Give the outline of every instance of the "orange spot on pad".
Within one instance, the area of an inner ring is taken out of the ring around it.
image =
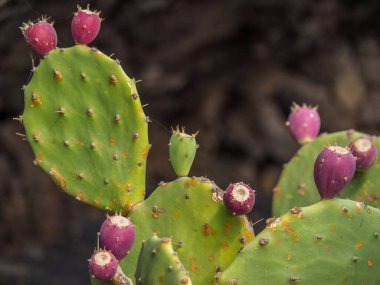
[[[197,272],[199,271],[199,267],[195,258],[196,257],[192,257],[190,260],[190,268],[192,272]]]

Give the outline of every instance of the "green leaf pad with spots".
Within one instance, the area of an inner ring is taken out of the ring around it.
[[[320,197],[315,185],[313,175],[314,164],[318,155],[325,146],[336,144],[343,147],[349,146],[352,141],[364,134],[350,130],[346,131],[323,135],[320,136],[312,142],[305,144],[284,168],[279,181],[274,190],[272,211],[274,216],[279,216],[283,214],[293,207],[299,207],[311,205],[319,201]],[[374,165],[368,170],[356,173],[350,184],[339,195],[340,198],[347,198],[352,200],[365,202],[375,207],[380,207],[380,180],[379,182],[380,161],[378,158]],[[380,154],[380,138],[375,138],[374,141]]]
[[[137,269],[135,276],[137,285],[153,285],[157,284],[168,285],[192,285],[192,283],[185,268],[179,259],[177,254],[173,249],[171,239],[167,238],[158,238],[155,233],[151,238],[143,242],[141,250],[138,259]]]
[[[128,256],[121,260],[121,266],[126,274],[130,276],[135,273],[141,242],[148,239],[155,233],[172,239],[173,246],[183,264],[189,271],[189,276],[194,284],[210,284],[214,281],[215,272],[220,269],[225,270],[237,256],[239,250],[244,243],[253,239],[254,234],[249,222],[245,216],[235,216],[230,214],[224,206],[222,199],[223,192],[212,181],[202,178],[193,178],[183,177],[171,182],[161,184],[151,195],[148,199],[132,208],[129,218],[134,223],[136,230],[136,236],[135,245]]]
[[[369,206],[365,206],[364,203],[335,198],[331,200],[324,200],[314,205],[303,208],[293,208],[290,212],[267,224],[267,228],[258,235],[241,253],[227,270],[221,274],[218,284],[229,285],[233,284],[256,285],[283,285],[296,284],[311,285],[340,284],[344,285],[373,284],[380,284],[380,210]]]
[[[36,163],[44,169],[65,192],[86,203],[111,212],[127,212],[131,206],[143,200],[145,193],[145,178],[146,160],[149,149],[146,117],[143,111],[134,81],[127,76],[118,62],[98,51],[82,45],[77,45],[70,48],[53,50],[35,69],[30,83],[25,87],[25,109],[22,117],[28,139],[36,156]]]

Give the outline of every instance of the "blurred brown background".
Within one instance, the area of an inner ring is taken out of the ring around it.
[[[156,0],[105,0],[91,2],[92,8],[100,9],[105,20],[99,37],[93,44],[107,54],[115,53],[130,76],[144,80],[138,86],[143,103],[149,103],[145,110],[153,121],[150,125],[150,140],[153,145],[148,162],[147,185],[150,192],[160,180],[168,181],[176,178],[167,160],[167,146],[170,126],[185,125],[188,132],[200,131],[199,137],[200,148],[191,174],[208,176],[224,188],[231,182],[242,181],[250,183],[258,191],[257,203],[252,217],[253,221],[270,215],[271,193],[283,165],[298,149],[284,126],[292,101],[319,105],[322,119],[322,131],[333,131],[351,128],[377,134],[380,128],[380,51],[379,43],[380,27],[380,1],[376,0],[277,0],[210,0],[206,1]],[[42,171],[32,164],[33,155],[28,144],[14,134],[23,130],[12,118],[20,114],[23,108],[21,86],[27,82],[31,67],[31,59],[18,27],[24,21],[33,20],[43,14],[49,15],[55,21],[61,47],[71,46],[70,21],[77,4],[86,5],[85,1],[60,1],[0,0],[0,227],[0,284],[65,284],[78,285],[89,284],[86,259],[90,256],[97,231],[104,217],[102,212],[81,204],[59,191]]]

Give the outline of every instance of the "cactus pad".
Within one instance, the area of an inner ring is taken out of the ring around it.
[[[313,171],[315,161],[318,155],[325,146],[335,144],[343,147],[349,146],[352,141],[363,134],[353,131],[344,131],[320,136],[315,140],[304,145],[285,167],[278,183],[274,190],[273,203],[273,215],[280,216],[291,208],[311,205],[319,201],[320,197],[314,182]],[[368,170],[356,173],[350,184],[339,194],[339,198],[348,198],[352,200],[365,202],[375,207],[380,207],[380,184],[376,182],[379,178],[380,162],[378,158],[374,165]],[[379,151],[380,149],[380,139],[375,137],[374,142]]]
[[[191,285],[192,283],[186,270],[179,259],[177,254],[173,249],[171,239],[167,238],[158,238],[155,234],[148,240],[143,242],[141,250],[139,255],[136,273],[135,276],[137,285],[153,285],[157,284],[168,285]]]
[[[241,253],[227,270],[221,274],[218,284],[229,285],[233,284],[256,285],[277,285],[300,284],[310,285],[339,284],[355,285],[360,284],[380,284],[380,210],[362,203],[349,200],[334,199],[330,200],[324,200],[314,205],[303,208],[293,208],[290,212],[268,224],[266,229],[259,234]]]
[[[178,176],[187,176],[190,170],[193,163],[198,146],[195,138],[197,134],[189,135],[183,132],[185,131],[180,132],[177,126],[177,130],[173,130],[169,145],[169,159],[173,168],[175,172]]]
[[[207,284],[213,280],[216,271],[227,268],[235,258],[240,247],[247,241],[251,240],[254,234],[248,221],[244,216],[232,216],[224,206],[222,199],[222,191],[212,182],[203,178],[192,178],[184,177],[171,182],[161,184],[148,199],[132,208],[130,218],[136,228],[136,235],[135,244],[139,244],[143,240],[149,239],[153,233],[171,238],[174,246],[174,250],[178,252],[179,257],[184,265],[189,271],[190,277],[194,284]],[[138,246],[134,246],[129,255],[121,261],[121,265],[127,275],[132,275],[135,271],[139,250]]]
[[[30,83],[24,88],[25,98],[25,110],[22,116],[28,140],[31,144],[36,157],[36,163],[43,168],[64,191],[84,202],[109,211],[127,212],[132,205],[143,200],[145,192],[145,178],[146,160],[149,149],[146,118],[141,105],[134,81],[125,74],[120,64],[97,50],[80,45],[69,48],[53,50],[35,69]]]

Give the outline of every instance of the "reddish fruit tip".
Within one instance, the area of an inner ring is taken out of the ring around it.
[[[117,269],[118,264],[118,260],[116,258],[110,251],[102,250],[96,250],[89,261],[89,268],[92,275],[97,279],[106,281],[110,280],[115,276]]]
[[[318,135],[320,128],[320,117],[316,107],[309,107],[304,104],[300,106],[294,103],[291,109],[291,112],[288,119],[287,123],[290,129],[292,135],[298,143],[302,144],[313,140]]]
[[[87,45],[93,41],[97,36],[99,32],[101,24],[101,20],[99,16],[100,12],[88,10],[90,8],[84,9],[78,6],[78,11],[74,15],[71,25],[71,30],[74,41],[78,44],[82,44]]]
[[[353,141],[350,146],[350,149],[352,153],[356,159],[356,166],[357,170],[365,170],[369,168],[375,163],[377,156],[377,149],[375,144],[370,136],[363,136]]]
[[[226,207],[232,214],[241,215],[248,214],[252,209],[254,205],[255,201],[255,191],[246,184],[242,182],[238,183],[230,184],[227,188],[224,194],[223,199],[224,203]]]
[[[57,35],[52,23],[49,23],[47,18],[43,18],[34,23],[30,22],[24,23],[21,29],[25,39],[32,51],[42,56],[46,56],[49,52],[57,47]]]
[[[340,192],[349,184],[353,177],[356,169],[356,164],[355,159],[351,152],[346,148],[338,146],[331,146],[323,149],[316,159],[314,167],[314,177],[315,183],[322,199],[328,199],[332,198]]]

